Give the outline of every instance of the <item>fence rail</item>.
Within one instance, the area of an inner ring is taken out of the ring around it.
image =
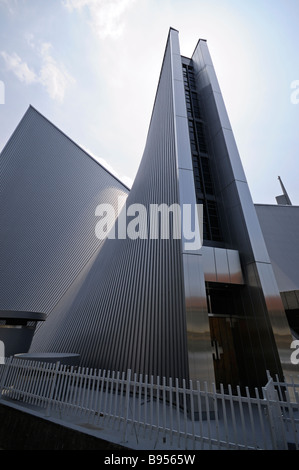
[[[88,428],[101,433],[110,431],[119,442],[135,448],[142,448],[146,445],[161,449],[299,449],[298,433],[299,429],[299,384],[279,382],[278,378],[269,377],[261,397],[256,388],[254,398],[247,390],[241,394],[239,387],[234,394],[229,386],[228,393],[222,388],[218,392],[213,385],[212,390],[205,384],[174,380],[150,377],[134,374],[129,370],[125,373],[106,371],[42,362],[34,362],[10,357],[0,367],[0,402],[21,404],[25,407],[33,409],[43,417],[59,419],[65,425],[75,424],[82,427],[82,432]]]

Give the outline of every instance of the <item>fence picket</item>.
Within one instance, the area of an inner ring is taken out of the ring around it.
[[[229,398],[230,408],[232,423],[232,427],[234,435],[234,442],[237,443],[238,441],[237,424],[235,410],[233,396],[232,389],[230,385],[228,387],[228,394]]]
[[[118,413],[118,403],[119,383],[119,371],[118,373],[117,371],[116,376],[114,379],[114,386],[111,394],[114,398],[114,399],[111,404],[111,411],[112,409],[114,410],[112,414],[112,425],[114,428],[115,420],[117,419]]]
[[[143,437],[145,437],[147,428],[146,424],[147,422],[148,404],[149,401],[148,396],[148,376],[146,373],[144,380],[144,410],[143,429]],[[141,382],[141,377],[140,380]]]
[[[198,381],[196,382],[197,386],[197,404],[198,410],[199,428],[199,433],[201,445],[201,449],[203,449],[204,445],[204,441],[203,436],[204,436],[203,429],[203,423],[202,418],[203,420],[202,410],[201,393],[200,386],[200,382]]]
[[[206,417],[208,425],[208,435],[209,449],[212,449],[211,430],[210,414],[210,410],[209,397],[210,395],[208,391],[208,387],[207,382],[204,382],[204,389],[205,393],[204,395],[205,399],[206,413]]]
[[[104,369],[103,374],[100,379],[100,393],[98,409],[98,416],[103,418],[103,421],[105,418],[105,410],[103,406],[102,405],[103,396],[105,384],[106,378],[106,369],[105,371]]]
[[[124,423],[124,413],[123,408],[124,410],[125,392],[124,393],[125,387],[125,372],[123,372],[122,375],[121,382],[120,395],[119,414],[119,428],[118,428],[120,431],[121,424]]]
[[[156,433],[155,442],[157,442],[159,437],[160,425],[160,409],[159,405],[160,393],[160,378],[161,377],[157,376],[156,385],[156,387],[154,383],[153,388],[156,392],[155,402],[156,404],[156,427],[155,425],[153,426],[155,430]]]
[[[189,383],[190,395],[190,407],[191,423],[191,427],[192,433],[191,431],[192,441],[192,449],[195,449],[195,434],[196,436],[195,429],[195,416],[194,401],[194,397],[193,382],[191,379]]]
[[[107,389],[106,393],[107,399],[107,403],[109,400],[109,404],[107,410],[108,418],[107,422],[110,423],[111,419],[111,414],[113,398],[113,388],[115,372],[113,370],[110,378],[107,384]],[[110,392],[108,391],[110,390]],[[110,389],[109,388],[110,386]]]
[[[57,372],[56,376],[55,393],[53,400],[54,402],[55,409],[60,411],[61,409],[60,401],[62,382],[63,374],[62,370],[58,369]],[[62,367],[63,369],[63,364]]]
[[[73,403],[72,405],[73,400],[72,398],[74,395],[74,376],[75,378],[74,366],[71,366],[67,371],[68,385],[67,383],[65,400],[66,402],[65,411],[67,416],[71,414],[73,409]]]
[[[138,417],[137,421],[138,423],[136,429],[137,435],[139,432],[140,426],[143,420],[142,420],[142,380],[142,376],[143,375],[139,374],[138,387]],[[143,409],[145,409],[145,405],[144,407]]]
[[[131,375],[131,370],[128,370],[127,372],[126,383],[126,391],[125,389],[126,394],[125,401],[124,420],[123,440],[123,442],[126,442],[127,431],[127,427],[129,415],[129,403],[130,395]]]
[[[173,441],[173,407],[173,388],[172,379],[170,376],[169,383],[169,412],[170,410],[169,416],[170,414],[169,418],[170,422],[169,421],[170,433],[170,445],[172,445]]]
[[[58,362],[57,361],[55,368],[54,370],[53,368],[53,372],[51,375],[51,388],[48,400],[47,415],[48,416],[50,416],[52,404],[54,396],[56,383],[56,378],[60,363]]]
[[[242,398],[240,388],[241,387],[237,386],[237,395],[239,407],[239,409],[241,420],[242,430],[243,434],[243,438],[245,442],[245,448],[248,448],[247,437],[246,429],[246,425],[244,415],[244,408],[242,405]]]
[[[132,435],[135,429],[135,421],[136,403],[136,389],[137,375],[138,374],[134,373],[133,380],[133,386],[132,399],[131,418],[131,433]]]
[[[166,399],[166,377],[163,377],[162,382],[162,420],[163,438],[162,436],[163,442],[166,438],[166,412],[167,412],[166,408],[167,404]]]
[[[180,406],[179,387],[179,383],[178,378],[176,378],[175,383],[176,383],[175,387],[176,399],[176,403],[177,421],[177,427],[178,443],[178,447],[180,447],[181,428],[180,411]]]
[[[9,392],[7,393],[13,398],[11,399],[16,399],[18,398],[18,394],[19,386],[21,378],[19,373],[19,369],[17,364],[18,363],[12,365],[12,367],[11,374],[9,374],[9,378],[12,384],[15,384],[15,387]],[[8,386],[10,389],[10,383],[8,380]],[[21,363],[23,362],[22,360]]]

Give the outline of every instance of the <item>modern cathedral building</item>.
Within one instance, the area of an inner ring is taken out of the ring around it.
[[[1,268],[0,309],[42,312],[48,316],[37,328],[30,349],[31,353],[78,353],[82,365],[92,368],[121,371],[131,370],[136,373],[175,378],[254,387],[266,384],[266,371],[286,377],[292,370],[290,345],[293,339],[257,213],[251,197],[206,41],[200,39],[191,58],[181,56],[178,31],[170,28],[145,148],[131,191],[31,107],[0,155],[1,205],[0,248]],[[152,227],[146,234],[139,226],[149,226],[153,207],[157,208],[192,207],[193,238],[203,242],[195,246],[185,232],[186,217],[181,219],[181,237],[175,236],[177,226],[169,224],[169,237],[161,237],[161,227]],[[115,211],[109,226],[112,232],[102,241],[96,235],[98,207],[112,205]],[[133,237],[123,231],[134,222]],[[197,205],[203,211],[195,212]]]

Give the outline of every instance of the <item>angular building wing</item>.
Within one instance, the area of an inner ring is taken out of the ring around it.
[[[266,204],[256,204],[255,206],[266,244],[276,280],[291,330],[294,338],[299,339],[299,272],[298,268],[299,262],[299,206],[291,205],[288,197],[284,194],[276,198],[278,203],[277,205]]]
[[[94,213],[96,205],[102,202],[109,202],[117,208],[119,194],[126,197],[129,190],[94,159],[33,108],[29,107],[23,118],[0,155],[0,273],[0,310],[41,312],[48,315],[77,278],[96,251],[100,249],[102,242],[94,236]]]

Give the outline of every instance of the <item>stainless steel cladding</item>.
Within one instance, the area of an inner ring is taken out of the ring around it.
[[[207,124],[209,140],[208,145],[211,152],[211,163],[225,246],[239,251],[244,280],[244,288],[242,292],[242,304],[235,313],[242,313],[242,320],[233,323],[243,325],[241,339],[242,345],[237,351],[237,357],[244,356],[239,368],[240,380],[244,383],[261,385],[265,380],[265,370],[287,376],[293,368],[290,362],[290,346],[292,338],[262,232],[248,186],[220,89],[206,41],[200,39],[193,54],[192,59],[197,90],[201,97]]]
[[[101,202],[108,202],[116,206],[119,195],[127,196],[129,190],[89,155],[34,109],[30,107],[0,155],[0,252],[1,266],[0,289],[0,310],[35,311],[49,314],[103,243],[94,236],[94,217],[95,206]]]
[[[93,367],[112,370],[125,371],[129,368],[136,372],[159,376],[189,378],[187,346],[184,282],[181,239],[165,239],[132,239],[128,237],[112,239],[107,238],[102,249],[95,256],[89,270],[66,310],[64,298],[53,311],[48,319],[46,328],[42,327],[36,336],[32,350],[66,351],[79,353],[83,363]],[[143,157],[132,188],[129,194],[124,211],[135,204],[141,204],[149,213],[151,204],[165,204],[169,206],[180,202],[179,195],[175,132],[171,42],[169,41],[166,50],[156,98]],[[116,224],[116,233],[120,225],[121,215]]]

